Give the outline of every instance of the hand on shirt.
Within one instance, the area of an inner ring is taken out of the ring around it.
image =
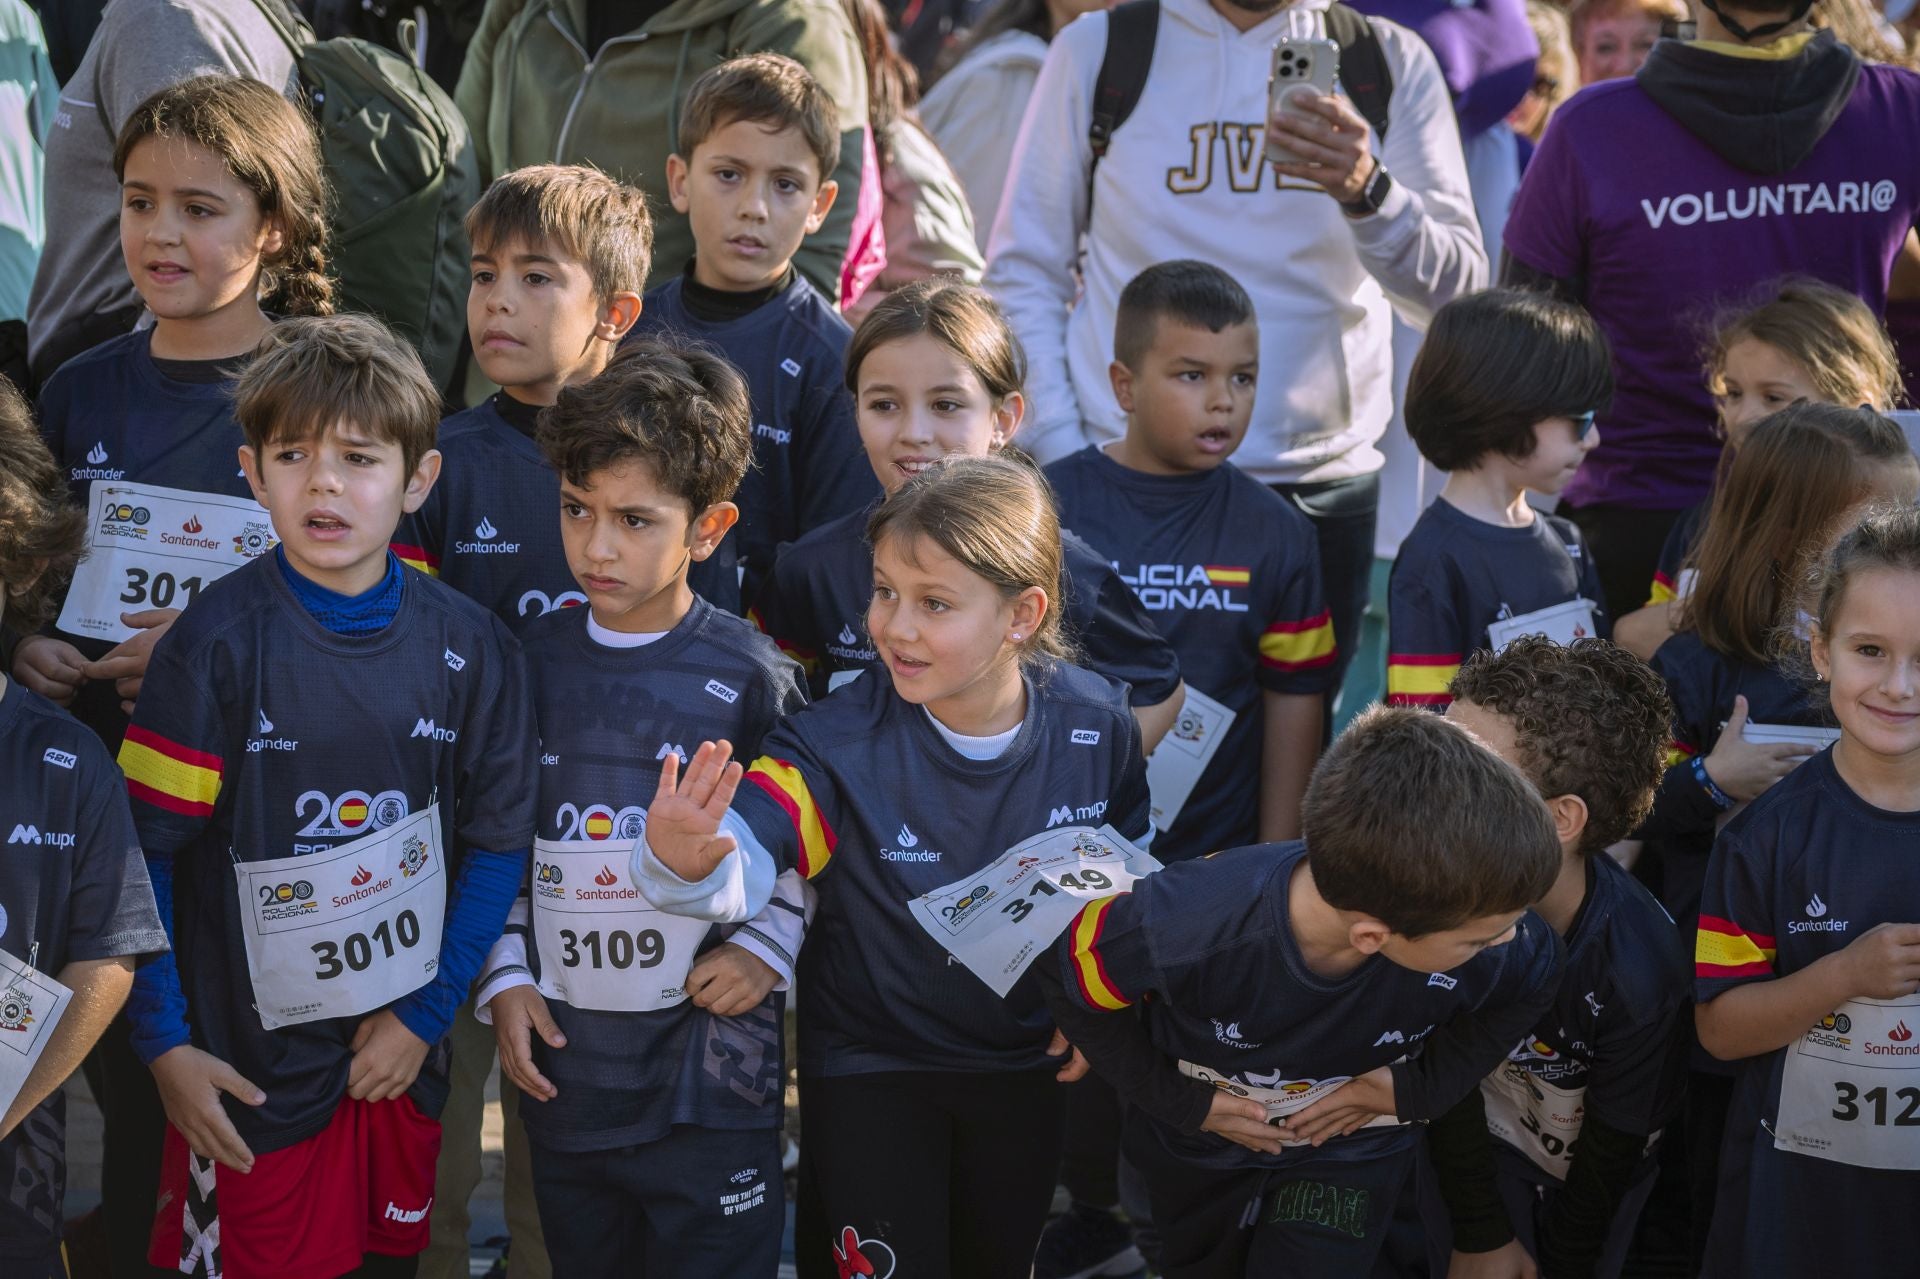
[[[1281,1131],[1268,1122],[1266,1105],[1250,1098],[1236,1096],[1224,1090],[1215,1090],[1210,1102],[1208,1115],[1201,1125],[1202,1131],[1213,1133],[1257,1153],[1277,1156],[1283,1148]]]
[[[13,675],[24,687],[62,707],[70,706],[79,689],[86,681],[86,660],[76,647],[66,641],[43,635],[32,635],[22,638],[14,654]]]
[[[153,648],[181,613],[179,609],[156,609],[121,614],[122,623],[138,631],[96,661],[86,664],[84,673],[88,679],[114,681],[125,712],[131,715],[150,661]]]
[[[1704,761],[1706,772],[1716,786],[1736,801],[1747,801],[1755,798],[1813,754],[1815,748],[1805,743],[1756,743],[1746,741],[1742,732],[1748,721],[1748,704],[1745,696],[1737,696],[1732,711],[1713,748]]]
[[[384,1009],[361,1020],[351,1043],[353,1055],[348,1078],[347,1095],[357,1100],[378,1102],[400,1097],[412,1085],[431,1047],[407,1028],[391,1010]]]
[[[743,773],[741,765],[731,762],[731,743],[702,742],[680,778],[678,756],[669,753],[665,758],[656,794],[649,808],[645,839],[655,858],[680,878],[692,884],[705,880],[736,846],[734,838],[717,834]]]
[[[1852,997],[1888,1000],[1903,998],[1920,991],[1920,923],[1884,923],[1867,930],[1830,960],[1844,967],[1844,984]]]
[[[550,1101],[557,1097],[557,1089],[534,1065],[531,1047],[531,1035],[537,1032],[546,1044],[555,1049],[563,1048],[568,1041],[552,1018],[546,1002],[534,985],[524,984],[501,990],[488,1003],[497,1043],[502,1072],[526,1094],[540,1100]]]
[[[1267,130],[1277,144],[1309,162],[1299,164],[1274,162],[1274,167],[1283,175],[1322,186],[1337,202],[1350,203],[1359,199],[1378,164],[1370,152],[1369,127],[1346,97],[1297,91],[1289,94],[1269,116]]]
[[[1348,1135],[1380,1116],[1392,1116],[1395,1110],[1394,1091],[1390,1068],[1381,1067],[1350,1080],[1318,1101],[1289,1116],[1284,1125],[1285,1134],[1291,1139],[1307,1141],[1317,1147],[1332,1137]]]
[[[1047,1057],[1056,1058],[1065,1056],[1066,1060],[1056,1073],[1057,1080],[1064,1083],[1078,1082],[1090,1072],[1090,1063],[1080,1051],[1069,1042],[1063,1031],[1055,1027],[1046,1052]]]
[[[755,954],[733,943],[723,943],[700,956],[690,970],[684,987],[695,1006],[719,1016],[734,1017],[758,1007],[779,981],[779,974]]]
[[[1444,1279],[1537,1279],[1539,1273],[1537,1265],[1518,1240],[1511,1240],[1502,1247],[1488,1252],[1470,1253],[1454,1250]]]
[[[251,1170],[255,1158],[228,1117],[219,1096],[224,1091],[247,1105],[258,1106],[266,1100],[264,1093],[224,1061],[190,1045],[180,1045],[157,1057],[150,1065],[168,1121],[180,1132],[195,1153],[243,1174]]]

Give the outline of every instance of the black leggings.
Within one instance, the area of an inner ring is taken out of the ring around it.
[[[1050,1205],[1063,1140],[1063,1088],[1049,1070],[1014,1073],[899,1072],[801,1080],[803,1155],[812,1173],[830,1248],[827,1273],[843,1273],[857,1250],[880,1279],[1027,1279]],[[802,1264],[803,1273],[819,1273],[812,1264]]]

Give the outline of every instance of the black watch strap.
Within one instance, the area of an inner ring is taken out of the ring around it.
[[[1374,170],[1356,200],[1342,203],[1341,208],[1350,217],[1364,217],[1377,213],[1383,206],[1392,188],[1392,180],[1385,167],[1376,160]]]

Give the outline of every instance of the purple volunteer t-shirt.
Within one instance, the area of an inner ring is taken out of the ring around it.
[[[1611,412],[1601,420],[1602,439],[1563,494],[1571,505],[1606,503],[1651,510],[1679,510],[1707,496],[1719,451],[1701,359],[1713,313],[1785,273],[1807,273],[1857,294],[1877,313],[1883,309],[1892,262],[1920,212],[1920,77],[1888,67],[1868,66],[1830,129],[1798,167],[1783,175],[1754,174],[1731,165],[1653,102],[1633,79],[1608,81],[1583,90],[1559,110],[1527,170],[1505,229],[1505,248],[1518,262],[1551,276],[1586,280],[1586,304],[1613,344],[1617,388]]]

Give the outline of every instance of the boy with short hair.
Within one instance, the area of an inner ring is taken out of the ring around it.
[[[1566,946],[1566,962],[1552,1004],[1496,1071],[1428,1130],[1438,1195],[1422,1193],[1422,1212],[1441,1269],[1449,1236],[1455,1262],[1472,1253],[1515,1274],[1535,1266],[1545,1275],[1618,1275],[1658,1169],[1653,1146],[1682,1103],[1688,1050],[1689,963],[1683,942],[1663,907],[1605,851],[1644,820],[1662,775],[1672,710],[1660,678],[1631,654],[1601,640],[1578,640],[1564,647],[1534,635],[1468,660],[1454,681],[1447,718],[1467,728],[1532,781],[1552,813],[1561,849],[1559,874],[1534,909]]]
[[[0,867],[0,1031],[11,1051],[0,1055],[0,1174],[13,1193],[0,1198],[0,1272],[35,1279],[66,1275],[60,1247],[65,1177],[65,1100],[60,1088],[118,1012],[131,986],[137,957],[167,949],[126,803],[125,784],[100,738],[51,703],[0,672],[0,831],[7,832]],[[23,398],[0,377],[0,620],[31,630],[51,615],[60,587],[85,548],[85,515],[69,505],[62,471],[39,436]]]
[[[1528,491],[1554,496],[1568,483],[1600,438],[1592,423],[1614,392],[1609,344],[1590,316],[1578,306],[1538,293],[1491,289],[1451,302],[1439,310],[1410,372],[1404,414],[1408,431],[1422,456],[1449,476],[1444,487],[1403,541],[1392,569],[1389,588],[1387,702],[1444,710],[1450,685],[1466,656],[1485,647],[1498,651],[1521,634],[1542,634],[1561,642],[1611,633],[1597,570],[1576,526],[1565,518],[1539,513],[1526,501]]]
[[[1245,435],[1253,408],[1260,342],[1251,300],[1233,279],[1209,263],[1181,260],[1157,264],[1130,281],[1119,298],[1111,379],[1128,424],[1124,437],[1105,447],[1091,446],[1048,467],[1064,523],[1111,559],[1176,652],[1189,691],[1175,739],[1211,756],[1183,778],[1190,789],[1180,804],[1156,794],[1157,855],[1164,863],[1250,842],[1298,838],[1300,802],[1319,751],[1322,712],[1336,643],[1320,587],[1315,532],[1298,510],[1228,461]]]
[[[624,870],[666,757],[701,739],[733,740],[752,750],[781,715],[803,706],[799,667],[750,624],[695,597],[685,581],[689,562],[707,558],[737,518],[730,495],[752,456],[746,385],[726,361],[702,350],[644,343],[627,346],[594,382],[564,390],[543,421],[539,442],[561,479],[561,530],[586,605],[533,621],[524,636],[541,748],[533,878],[478,984],[477,1012],[494,1025],[505,1075],[526,1094],[518,1110],[531,1144],[534,1189],[554,1270],[575,1279],[641,1274],[770,1275],[778,1266],[781,1232],[782,1001],[772,993],[788,986],[805,919],[799,878],[790,874],[761,916],[733,931],[661,913],[628,884]]]
[[[1122,1150],[1145,1179],[1168,1278],[1249,1274],[1354,1275],[1370,1271],[1416,1153],[1410,1122],[1444,1114],[1500,1061],[1547,1006],[1559,968],[1559,943],[1526,907],[1551,885],[1560,859],[1551,818],[1526,779],[1454,725],[1419,712],[1381,707],[1363,716],[1334,743],[1316,771],[1303,808],[1304,843],[1253,845],[1173,865],[1083,909],[1040,969],[1060,1028],[1131,1105]]]
[[[171,917],[177,956],[141,968],[130,1007],[135,1049],[151,1066],[171,1123],[151,1260],[170,1269],[209,1264],[229,1275],[321,1279],[353,1270],[409,1272],[426,1238],[446,1071],[445,1033],[523,881],[533,822],[534,735],[519,648],[500,621],[449,587],[404,568],[388,548],[401,514],[419,509],[438,472],[436,392],[415,354],[378,320],[353,315],[283,321],[236,386],[236,413],[247,441],[238,458],[273,525],[256,560],[207,588],[159,644],[120,757],[163,919]]]
[[[418,512],[404,521],[395,549],[409,564],[424,569],[493,611],[514,631],[549,610],[580,603],[558,533],[558,482],[534,442],[537,418],[564,386],[588,381],[603,369],[638,317],[650,265],[653,225],[641,192],[597,170],[580,165],[542,165],[512,171],[495,180],[466,216],[473,268],[467,315],[474,360],[488,379],[503,388],[481,404],[449,416],[441,425],[442,476]],[[730,566],[715,562],[696,575],[696,586],[724,607],[738,608],[737,582]]]
[[[688,217],[697,250],[682,273],[649,293],[634,335],[674,332],[717,348],[743,373],[752,397],[753,462],[735,499],[742,513],[733,538],[744,573],[743,598],[751,603],[778,547],[841,515],[866,509],[881,495],[866,460],[843,377],[843,360],[852,331],[827,298],[793,268],[802,240],[821,225],[835,201],[838,186],[831,177],[839,154],[839,111],[831,98],[800,63],[777,53],[732,58],[694,81],[680,116],[676,151],[666,162],[672,207]]]

